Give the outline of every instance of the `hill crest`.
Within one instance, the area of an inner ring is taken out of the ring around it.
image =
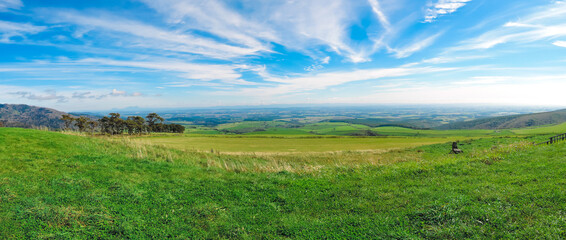
[[[523,114],[479,119],[468,121],[451,123],[438,127],[438,129],[446,130],[455,129],[488,129],[492,130],[503,129],[509,129],[531,127],[555,124],[566,122],[566,109],[553,111],[528,114]]]
[[[0,124],[6,127],[16,127],[27,128],[38,127],[61,128],[63,125],[63,121],[61,120],[61,116],[67,113],[53,109],[22,104],[0,104]]]

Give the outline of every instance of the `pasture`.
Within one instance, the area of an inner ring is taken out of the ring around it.
[[[514,129],[510,130],[515,134],[520,135],[542,135],[547,134],[547,135],[551,134],[554,135],[564,133],[566,132],[566,123],[562,123],[562,124],[555,125],[551,125],[535,127],[518,129]]]
[[[191,125],[187,125],[187,131],[185,132],[191,136],[209,135],[220,136],[250,136],[273,137],[300,137],[348,136],[363,135],[368,131],[380,136],[399,137],[434,138],[447,138],[456,140],[460,139],[490,137],[503,137],[559,134],[566,131],[566,123],[555,125],[550,125],[535,127],[515,129],[489,130],[446,130],[424,129],[414,129],[403,127],[391,126],[371,127],[363,125],[339,122],[296,123],[292,123],[281,121],[246,121],[237,123],[223,124],[216,127],[207,127]]]
[[[210,151],[231,154],[289,154],[312,153],[323,153],[347,151],[357,151],[382,152],[397,149],[402,149],[426,145],[482,138],[507,137],[555,134],[566,128],[566,124],[536,128],[497,130],[427,130],[388,126],[371,128],[363,125],[334,122],[309,123],[300,127],[295,126],[291,128],[288,122],[272,121],[260,121],[256,122],[243,122],[220,125],[216,128],[193,127],[183,135],[156,135],[133,138],[138,143],[160,145],[180,150],[199,151]],[[362,131],[370,131],[380,136],[374,137],[363,137],[345,136]],[[243,131],[239,134],[221,132],[222,130],[237,131]],[[262,129],[257,132],[253,129]]]
[[[33,130],[0,128],[0,238],[55,239],[79,238],[132,239],[169,238],[194,239],[294,239],[317,238],[413,239],[426,238],[434,239],[497,238],[527,239],[542,238],[558,239],[566,237],[566,192],[564,177],[566,170],[565,143],[534,147],[530,142],[543,140],[546,136],[491,138],[467,140],[460,142],[465,154],[447,155],[448,144],[436,144],[385,152],[349,152],[269,156],[253,155],[225,155],[220,153],[198,152],[138,143],[130,138],[94,138]],[[254,140],[268,140],[272,138],[254,138]]]
[[[205,151],[214,151],[223,153],[238,154],[248,154],[252,153],[261,154],[269,154],[310,153],[337,152],[346,151],[372,151],[381,152],[394,149],[399,149],[448,142],[457,139],[463,140],[468,138],[435,138],[425,137],[421,138],[407,137],[338,137],[296,136],[292,137],[260,136],[192,136],[188,135],[180,136],[173,136],[154,136],[134,138],[136,142],[147,144],[160,145],[180,150]]]

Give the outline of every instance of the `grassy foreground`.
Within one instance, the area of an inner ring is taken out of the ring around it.
[[[529,138],[494,138],[465,141],[460,145],[466,154],[448,155],[449,144],[439,144],[383,153],[348,152],[298,156],[232,156],[167,149],[159,146],[138,145],[131,141],[112,141],[31,130],[0,128],[0,238],[31,238],[35,239],[98,238],[110,239],[127,238],[268,238],[524,238],[566,238],[566,144],[533,147],[529,142],[542,140]]]

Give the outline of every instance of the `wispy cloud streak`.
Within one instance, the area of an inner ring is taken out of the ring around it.
[[[353,2],[344,0],[327,1],[323,0],[301,1],[266,1],[254,0],[242,2],[244,15],[219,0],[203,1],[193,1],[171,0],[158,1],[140,0],[155,9],[175,25],[185,29],[195,29],[207,32],[225,41],[254,50],[267,52],[272,51],[271,42],[282,45],[289,49],[302,52],[316,59],[325,58],[319,53],[324,50],[329,50],[346,57],[351,62],[362,62],[369,61],[367,50],[352,44],[349,34],[349,28],[358,20],[353,9]]]
[[[0,43],[8,43],[13,42],[10,38],[17,37],[25,37],[31,34],[36,34],[45,30],[46,30],[46,27],[40,26],[36,26],[31,24],[25,23],[20,23],[4,21],[0,21]]]
[[[394,68],[370,69],[342,72],[334,72],[315,74],[291,78],[287,77],[280,77],[272,76],[263,71],[262,75],[266,81],[277,83],[277,86],[271,87],[246,88],[238,91],[222,92],[222,94],[232,95],[231,94],[250,96],[266,96],[281,95],[293,93],[298,93],[326,89],[329,87],[341,85],[353,82],[372,80],[376,80],[387,78],[399,77],[427,73],[447,71],[454,70],[450,68],[429,68],[424,67],[420,68]]]
[[[372,8],[372,10],[375,14],[379,20],[379,21],[385,30],[388,32],[392,30],[392,28],[391,24],[389,20],[383,11],[378,1],[376,0],[368,0]]]
[[[421,40],[419,39],[416,41],[407,46],[401,48],[395,49],[389,49],[390,52],[393,52],[395,57],[400,58],[404,58],[409,56],[416,52],[420,51],[428,47],[434,43],[438,37],[439,37],[444,33],[438,33],[431,36],[425,38]]]
[[[23,7],[23,4],[21,0],[0,0],[0,12],[8,11],[11,9],[17,10]]]
[[[180,28],[185,30],[194,29],[209,32],[221,38],[226,41],[260,51],[270,51],[270,46],[265,42],[272,41],[277,41],[274,31],[268,27],[257,23],[248,19],[239,13],[228,8],[223,4],[217,0],[201,1],[191,1],[169,0],[156,1],[152,0],[142,0],[144,3],[153,8],[165,16],[169,22]]]
[[[566,24],[563,23],[566,21],[566,3],[562,2],[556,2],[516,21],[511,21],[493,30],[487,32],[475,38],[465,41],[454,50],[464,50],[489,49],[501,44],[508,43],[528,43],[548,39],[552,39],[566,36]]]
[[[45,94],[38,95],[40,94],[33,94],[35,93],[21,91],[9,93],[9,94],[14,95],[31,100],[38,101],[44,101],[55,100],[58,102],[66,102],[68,99],[64,96],[58,95],[56,91],[52,90],[47,90],[46,89]]]
[[[467,3],[471,1],[472,0],[439,0],[438,2],[434,3],[431,7],[427,9],[424,22],[428,22],[429,23],[433,22],[440,16],[453,13],[456,12],[459,8],[464,7]]]
[[[105,12],[89,13],[78,12],[73,10],[43,10],[43,14],[49,16],[48,21],[56,23],[68,23],[79,27],[80,33],[74,35],[80,37],[90,31],[97,31],[101,34],[105,35],[109,38],[115,38],[116,36],[107,33],[115,33],[124,34],[118,37],[121,41],[128,40],[130,45],[123,44],[119,47],[139,47],[157,49],[175,52],[182,52],[202,55],[207,57],[224,59],[258,54],[258,52],[265,49],[256,49],[231,45],[222,43],[185,32],[180,32],[161,28],[144,23],[119,17]]]

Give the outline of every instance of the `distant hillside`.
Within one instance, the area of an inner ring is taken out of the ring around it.
[[[470,121],[450,123],[437,128],[439,129],[503,129],[520,128],[529,127],[552,124],[557,124],[566,122],[566,109],[556,111],[528,114],[514,115],[490,118],[480,119]]]
[[[15,127],[30,128],[36,126],[43,126],[51,128],[61,128],[63,125],[63,121],[60,120],[61,116],[67,113],[48,108],[25,105],[17,104],[19,105],[11,104],[0,104],[0,122],[3,126],[10,127]]]
[[[364,125],[370,127],[399,127],[415,129],[428,129],[437,126],[441,124],[436,121],[428,119],[413,119],[399,120],[395,120],[380,118],[357,118],[355,119],[333,119],[328,122],[342,122],[352,124],[357,124]]]

